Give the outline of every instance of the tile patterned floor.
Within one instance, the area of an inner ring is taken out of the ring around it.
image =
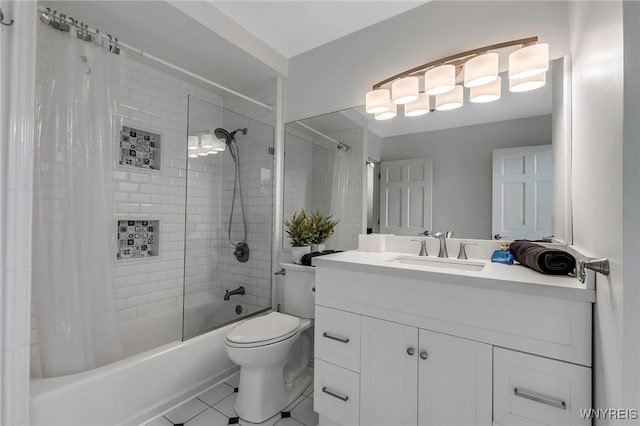
[[[226,380],[194,398],[189,400],[161,416],[146,424],[146,426],[223,426],[237,424],[244,426],[257,425],[253,423],[245,422],[237,417],[234,408],[238,388],[239,372]],[[318,426],[318,414],[313,411],[313,383],[298,398],[280,413],[260,424],[260,426]]]

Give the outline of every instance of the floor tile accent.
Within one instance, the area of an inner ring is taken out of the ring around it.
[[[196,398],[194,398],[184,403],[165,414],[164,416],[170,421],[174,424],[185,423],[189,420],[206,410],[210,407],[203,402]]]
[[[188,421],[184,426],[227,426],[229,423],[229,419],[225,416],[212,408],[210,408]]]
[[[203,393],[198,396],[198,400],[199,399],[210,406],[214,407],[213,406],[234,392],[234,388],[223,382]]]

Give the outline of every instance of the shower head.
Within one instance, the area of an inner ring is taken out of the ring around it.
[[[248,134],[247,133],[247,128],[243,128],[237,129],[231,132],[229,132],[226,130],[222,128],[216,128],[214,131],[215,136],[219,139],[225,140],[226,144],[230,144],[232,140],[235,140],[235,136],[237,132],[240,132],[244,135]]]

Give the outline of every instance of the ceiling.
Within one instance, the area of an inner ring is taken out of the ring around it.
[[[428,2],[426,1],[407,1],[403,0],[387,1],[231,1],[222,1],[208,0],[219,10],[287,58],[295,56],[337,39],[405,12]]]

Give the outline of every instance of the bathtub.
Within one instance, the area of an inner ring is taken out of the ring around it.
[[[186,334],[200,330],[213,319],[218,324],[228,324],[185,341],[180,341],[182,326],[182,311],[178,309],[163,311],[155,316],[123,323],[121,328],[125,359],[88,371],[60,377],[31,380],[30,424],[36,426],[137,425],[187,399],[234,373],[239,368],[227,358],[224,343],[226,333],[234,326],[233,322],[252,314],[262,312],[256,308],[234,302],[214,302],[187,308],[185,312],[185,328]],[[236,314],[236,309],[239,304],[243,310],[241,315]],[[168,339],[175,340],[167,344]]]

